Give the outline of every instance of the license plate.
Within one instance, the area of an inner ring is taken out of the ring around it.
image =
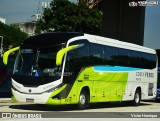
[[[26,102],[33,103],[34,101],[34,99],[28,98],[26,98]]]

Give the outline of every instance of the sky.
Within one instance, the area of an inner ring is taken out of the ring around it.
[[[145,46],[155,49],[160,49],[160,0],[158,0],[159,4],[158,6],[146,7],[145,20],[144,38],[144,46]]]
[[[39,3],[44,2],[49,2],[53,0],[0,0],[0,17],[5,18],[6,18],[6,23],[8,24],[13,23],[30,21],[31,19],[31,15],[36,14],[38,9]],[[160,49],[160,0],[155,0],[159,2],[159,4],[158,6],[146,7],[145,20],[144,38],[144,46],[149,47],[155,49]],[[78,0],[71,0],[72,2],[76,2]]]

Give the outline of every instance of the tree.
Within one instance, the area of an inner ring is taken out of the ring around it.
[[[14,47],[19,46],[24,39],[27,38],[28,35],[20,30],[20,29],[13,26],[4,24],[0,22],[0,36],[3,36],[3,49],[6,50],[11,46]]]
[[[42,31],[51,32],[49,31],[54,31],[54,32],[58,31],[67,32],[65,31],[74,32],[80,32],[94,34],[100,34],[101,30],[101,14],[100,10],[96,9],[97,8],[89,9],[83,2],[78,4],[79,5],[69,2],[71,1],[65,0],[53,0],[50,4],[50,8],[44,10],[43,17],[40,21],[37,22],[35,31],[36,33],[40,33]]]

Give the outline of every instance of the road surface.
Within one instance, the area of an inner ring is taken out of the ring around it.
[[[35,116],[40,116],[37,118],[41,118],[43,119],[38,119],[38,121],[49,121],[50,118],[65,120],[65,121],[71,118],[71,120],[69,121],[72,121],[72,119],[76,118],[76,121],[80,118],[90,119],[93,121],[99,121],[99,117],[102,120],[108,118],[113,118],[110,120],[114,121],[121,120],[126,121],[124,120],[129,121],[126,119],[137,121],[135,120],[139,120],[152,121],[150,120],[159,121],[160,119],[160,103],[153,100],[148,100],[150,101],[145,101],[141,102],[141,105],[137,107],[133,106],[129,103],[124,103],[126,102],[121,103],[115,102],[117,103],[103,103],[91,104],[90,107],[85,110],[77,110],[76,105],[56,106],[50,106],[40,105],[25,103],[11,103],[10,101],[6,102],[1,101],[0,104],[0,114],[4,113],[11,113],[12,117],[13,118],[0,118],[3,120],[11,120],[18,121],[23,119],[20,119],[21,118],[27,118],[28,115],[31,116],[35,114]],[[35,119],[24,119],[23,120],[24,121],[28,121],[37,120]],[[15,117],[19,116],[20,114],[20,118]],[[93,117],[95,119],[93,120],[92,119]]]

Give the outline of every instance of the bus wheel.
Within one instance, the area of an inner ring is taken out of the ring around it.
[[[160,102],[160,99],[156,98],[155,99],[156,102]]]
[[[88,106],[89,102],[89,97],[88,93],[84,90],[82,90],[80,94],[78,104],[78,108],[79,110],[83,110]]]
[[[141,94],[139,90],[136,90],[134,97],[133,104],[135,106],[141,105],[140,104],[141,98]]]

